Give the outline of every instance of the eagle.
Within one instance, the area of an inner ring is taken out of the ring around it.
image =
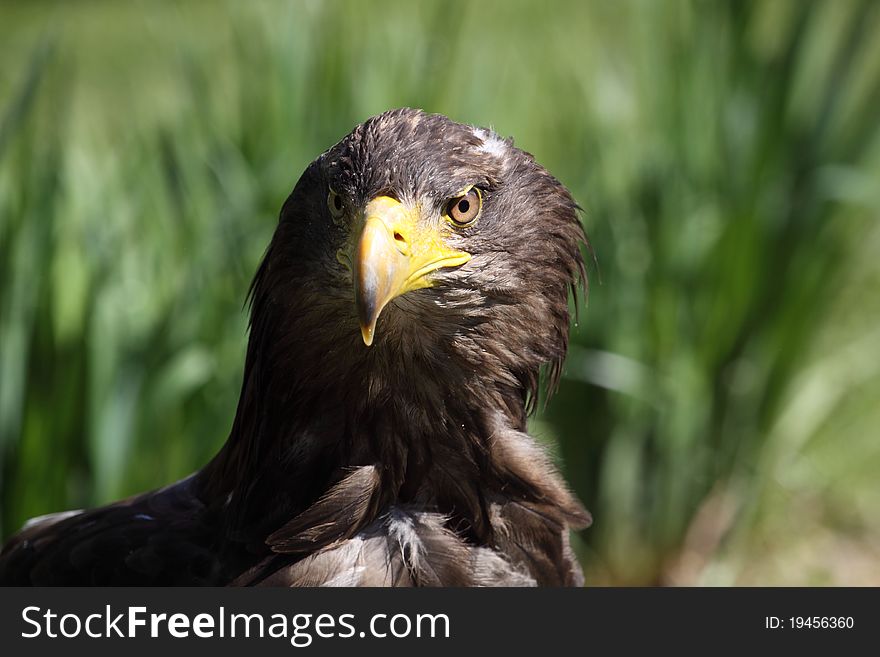
[[[201,470],[170,486],[96,509],[56,513],[30,520],[0,552],[0,583],[7,585],[582,586],[584,577],[570,545],[570,532],[588,526],[592,520],[538,442],[527,433],[527,416],[557,387],[568,345],[571,298],[587,288],[583,249],[587,244],[576,203],[567,188],[527,153],[489,129],[457,123],[444,116],[404,107],[369,118],[309,165],[282,206],[277,227],[249,290],[250,326],[241,393],[227,442]]]

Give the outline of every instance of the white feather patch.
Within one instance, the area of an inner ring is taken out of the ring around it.
[[[489,131],[480,128],[476,128],[472,133],[483,142],[478,148],[478,150],[497,158],[501,158],[506,155],[508,148],[508,144]]]

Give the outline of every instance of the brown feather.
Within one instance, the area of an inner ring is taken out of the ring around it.
[[[315,551],[353,535],[375,511],[380,481],[379,472],[374,465],[353,468],[347,476],[332,487],[314,504],[271,534],[266,540],[267,545],[276,553],[298,553]]]

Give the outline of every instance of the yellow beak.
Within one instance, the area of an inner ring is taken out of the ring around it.
[[[392,299],[412,290],[429,287],[428,274],[440,268],[462,265],[472,257],[467,253],[448,249],[437,231],[419,224],[417,211],[408,209],[398,200],[382,195],[369,202],[364,211],[365,222],[358,242],[354,259],[354,276],[355,298],[363,341],[368,347],[373,343],[377,320],[382,310]]]

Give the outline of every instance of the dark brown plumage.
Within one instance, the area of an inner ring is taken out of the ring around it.
[[[589,517],[526,430],[526,417],[539,397],[539,372],[545,368],[548,395],[556,385],[567,349],[570,290],[586,278],[580,248],[584,237],[570,193],[527,154],[490,132],[405,108],[367,120],[308,167],[283,206],[277,230],[251,287],[252,321],[241,396],[229,440],[202,471],[167,488],[103,508],[35,519],[7,543],[0,557],[0,581],[7,584],[578,585],[583,579],[569,547],[569,529],[588,526]]]

